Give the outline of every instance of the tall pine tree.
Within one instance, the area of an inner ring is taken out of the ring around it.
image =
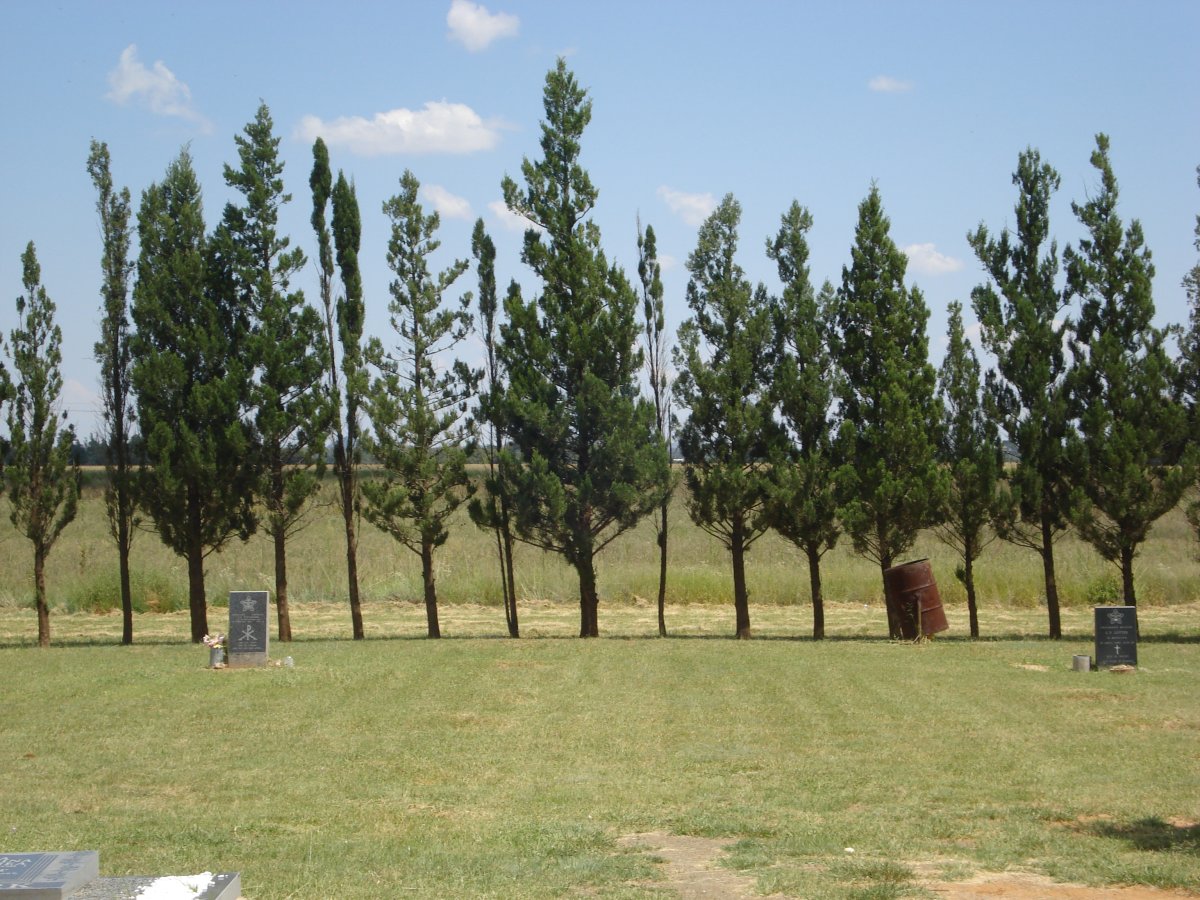
[[[874,187],[860,205],[851,265],[843,268],[842,281],[835,300],[833,353],[845,378],[839,382],[842,422],[838,440],[844,463],[837,471],[843,525],[857,552],[879,563],[881,574],[899,562],[898,557],[910,548],[921,530],[938,522],[946,489],[945,475],[936,460],[936,437],[940,419],[934,396],[936,374],[928,359],[928,343],[925,328],[929,313],[920,290],[904,286],[907,259],[891,239],[878,188]],[[890,636],[897,638],[902,635],[900,611],[883,582]]]
[[[828,281],[816,295],[809,278],[807,233],[812,227],[812,215],[796,201],[781,218],[780,232],[767,241],[767,256],[775,262],[783,288],[779,309],[778,332],[783,343],[772,385],[789,439],[787,452],[772,468],[772,523],[777,531],[804,552],[809,570],[814,639],[824,639],[824,611],[820,564],[825,553],[835,545],[840,533],[834,474],[838,465],[835,450],[836,423],[832,407],[838,377],[830,351],[834,289]]]
[[[94,355],[100,366],[106,473],[105,499],[110,531],[117,545],[123,626],[122,644],[133,643],[133,613],[130,574],[130,553],[133,540],[136,508],[134,459],[131,444],[134,410],[130,374],[132,363],[129,321],[129,284],[134,265],[129,258],[131,201],[128,189],[115,190],[111,174],[110,153],[105,143],[92,140],[87,168],[98,194],[97,202],[102,244],[102,308],[100,336],[94,347]]]
[[[773,371],[778,353],[774,305],[761,284],[755,290],[735,260],[741,209],[734,196],[728,194],[699,229],[696,248],[688,257],[687,303],[693,314],[680,327],[675,359],[678,374],[674,390],[678,404],[689,411],[678,436],[688,494],[687,509],[694,522],[721,542],[731,555],[736,638],[751,637],[745,562],[746,551],[770,528],[771,459],[781,446],[782,432],[775,421],[769,374]]]
[[[249,395],[251,373],[246,346],[250,311],[234,277],[236,250],[226,233],[211,244],[205,237],[200,187],[186,149],[169,166],[163,181],[146,188],[138,213],[139,257],[132,309],[136,330],[131,374],[147,457],[139,472],[139,499],[164,543],[187,561],[192,641],[199,643],[208,631],[204,565],[206,558],[233,538],[249,539],[256,526],[253,504],[258,475],[245,402]]]
[[[982,223],[967,238],[990,280],[972,290],[972,305],[980,324],[983,347],[996,358],[996,369],[987,375],[987,387],[1001,426],[1016,449],[1018,460],[1006,479],[1008,501],[996,522],[1001,537],[1037,552],[1042,559],[1050,638],[1061,638],[1061,622],[1053,545],[1066,526],[1070,497],[1066,443],[1071,430],[1066,381],[1069,364],[1063,348],[1067,324],[1062,314],[1067,302],[1055,284],[1059,266],[1056,242],[1049,237],[1049,201],[1061,182],[1058,173],[1031,148],[1020,155],[1013,182],[1018,188],[1015,235],[1005,228],[996,240]]]
[[[521,257],[540,281],[540,291],[530,302],[510,293],[506,306],[509,322],[502,332],[500,358],[510,377],[503,410],[504,430],[518,452],[502,455],[503,476],[514,484],[514,518],[519,538],[562,555],[579,576],[581,637],[598,636],[596,554],[658,506],[669,479],[667,450],[654,428],[653,407],[638,396],[637,375],[643,360],[638,348],[637,295],[619,267],[609,264],[602,250],[599,227],[589,218],[598,194],[579,161],[581,137],[591,117],[592,104],[561,58],[545,79],[541,161],[523,161],[524,190],[506,176],[502,188],[507,208],[529,221]]]
[[[10,332],[8,350],[16,379],[14,396],[8,408],[7,423],[10,445],[4,473],[13,526],[31,542],[33,553],[33,574],[39,645],[46,648],[50,642],[49,607],[46,594],[45,569],[49,553],[62,531],[75,517],[80,489],[78,467],[70,459],[75,433],[59,410],[63,382],[60,370],[62,337],[60,328],[54,321],[55,306],[41,282],[41,271],[33,242],[29,242],[21,258],[25,293],[17,298],[16,309],[21,323]]]
[[[649,224],[642,232],[639,220],[637,242],[639,257],[638,270],[642,296],[646,369],[655,413],[655,427],[669,451],[673,438],[674,416],[671,400],[671,378],[668,366],[668,339],[666,335],[661,268],[658,258],[655,232]],[[657,597],[658,630],[661,637],[666,637],[665,606],[668,564],[668,516],[675,481],[673,476],[668,491],[664,494],[655,515],[656,542],[659,549],[659,579]]]
[[[469,291],[455,306],[443,303],[445,293],[470,265],[466,260],[457,260],[436,276],[429,269],[429,258],[438,248],[439,214],[426,215],[418,200],[419,182],[407,169],[401,179],[401,190],[382,205],[392,224],[387,259],[395,277],[391,284],[390,319],[397,343],[388,350],[377,339],[368,346],[368,359],[380,372],[369,394],[368,410],[375,432],[368,448],[381,463],[383,476],[363,484],[368,520],[420,557],[429,638],[440,638],[433,554],[448,538],[447,521],[461,505],[475,490],[466,473],[466,458],[473,438],[465,407],[477,389],[480,374],[456,359],[447,365],[442,359],[472,331]]]
[[[981,367],[964,331],[961,303],[953,302],[949,306],[948,347],[939,372],[938,391],[943,421],[939,436],[938,456],[950,476],[944,520],[936,529],[939,539],[957,551],[962,561],[956,572],[966,591],[971,638],[979,638],[978,609],[974,575],[974,562],[996,535],[991,526],[997,507],[997,489],[1003,466],[1002,449],[995,417],[989,414],[981,394]]]
[[[1125,228],[1117,212],[1119,193],[1109,156],[1109,137],[1098,133],[1091,162],[1100,174],[1100,190],[1084,204],[1073,203],[1071,207],[1090,235],[1063,253],[1070,289],[1082,302],[1071,345],[1075,364],[1068,378],[1072,408],[1080,427],[1069,443],[1070,470],[1077,495],[1071,517],[1079,532],[1104,558],[1120,567],[1124,604],[1135,605],[1134,560],[1154,521],[1176,506],[1194,475],[1193,454],[1182,455],[1188,429],[1185,408],[1171,395],[1179,373],[1165,346],[1170,332],[1151,325],[1155,310],[1152,293],[1153,264],[1138,219]]]
[[[1188,440],[1194,445],[1200,444],[1200,260],[1186,274],[1182,281],[1189,303],[1189,322],[1180,342],[1180,357],[1178,391],[1188,416]],[[1198,537],[1200,537],[1200,500],[1194,499],[1187,506],[1187,517]],[[1200,254],[1200,215],[1196,215],[1194,248]],[[1200,187],[1200,165],[1197,169],[1197,183]]]
[[[319,316],[304,300],[303,292],[289,290],[291,279],[307,262],[300,248],[289,250],[290,239],[278,233],[279,211],[292,197],[283,191],[283,164],[278,155],[279,138],[273,135],[273,122],[264,102],[236,140],[239,167],[224,166],[225,183],[242,195],[241,205],[226,204],[221,229],[227,233],[235,253],[233,263],[235,284],[253,313],[253,330],[246,347],[257,372],[251,395],[261,473],[257,493],[265,510],[260,523],[273,543],[278,632],[279,641],[291,641],[286,547],[288,539],[305,523],[305,515],[320,485],[320,474],[323,469],[328,406],[320,389],[325,353]]]
[[[478,527],[492,529],[496,537],[502,596],[509,637],[519,638],[519,619],[515,586],[511,486],[502,479],[498,465],[500,452],[505,442],[502,419],[504,377],[498,354],[498,302],[495,274],[495,244],[487,233],[482,219],[477,219],[472,236],[472,251],[476,260],[479,286],[479,319],[486,352],[486,389],[479,396],[479,413],[487,424],[485,447],[488,471],[485,481],[485,497],[473,497],[469,502],[469,514]],[[514,281],[509,290],[518,290]]]
[[[369,381],[363,357],[362,338],[364,311],[362,283],[358,263],[361,232],[359,209],[354,188],[340,171],[335,185],[332,178],[327,147],[320,137],[313,145],[314,164],[309,181],[314,205],[310,220],[316,234],[319,251],[319,281],[325,328],[326,395],[333,438],[333,454],[345,540],[348,590],[353,640],[365,639],[357,565],[359,499],[360,431],[360,411],[364,403]],[[335,259],[342,285],[342,294],[334,298]],[[325,213],[332,205],[332,233]]]

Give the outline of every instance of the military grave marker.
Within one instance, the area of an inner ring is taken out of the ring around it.
[[[1102,606],[1094,608],[1095,620],[1095,643],[1096,667],[1105,668],[1121,665],[1137,666],[1137,628],[1136,607],[1128,606]]]
[[[267,591],[236,591],[229,594],[228,663],[229,667],[264,666],[268,663],[269,629],[269,596]]]

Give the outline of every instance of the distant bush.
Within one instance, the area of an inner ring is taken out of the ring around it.
[[[165,575],[134,570],[131,574],[132,605],[136,612],[173,612],[187,608],[187,597],[171,579]],[[100,614],[121,610],[121,596],[119,574],[114,568],[79,582],[66,596],[65,605],[68,612],[86,612]]]

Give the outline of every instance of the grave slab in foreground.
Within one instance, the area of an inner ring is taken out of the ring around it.
[[[179,897],[188,883],[198,885],[190,894],[190,900],[237,900],[241,895],[240,873],[205,874],[201,876],[166,877],[146,876],[99,877],[99,855],[97,851],[74,851],[68,852],[0,854],[0,900],[132,900],[169,896]]]

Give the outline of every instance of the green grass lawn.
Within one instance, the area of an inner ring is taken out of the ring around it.
[[[754,878],[757,890],[807,898],[921,896],[923,879],[1016,868],[1087,884],[1133,883],[1186,889],[1200,883],[1200,607],[1143,609],[1137,673],[1071,672],[1071,654],[1091,652],[1090,610],[1068,609],[1063,642],[1042,640],[1043,611],[998,610],[991,641],[964,641],[965,616],[952,610],[950,636],[917,646],[880,640],[882,607],[845,603],[830,608],[830,641],[796,640],[798,611],[780,606],[759,610],[756,641],[729,641],[731,615],[725,608],[680,605],[667,611],[676,638],[655,639],[653,608],[627,604],[602,608],[601,640],[573,639],[577,615],[571,603],[531,604],[522,641],[500,640],[504,616],[492,606],[460,606],[445,611],[445,641],[422,640],[423,612],[411,603],[377,603],[368,608],[369,641],[345,641],[348,615],[341,605],[311,603],[296,608],[298,641],[271,651],[295,657],[295,668],[208,671],[206,649],[187,643],[187,614],[138,616],[135,647],[115,646],[120,617],[58,613],[55,648],[31,648],[27,609],[0,609],[0,851],[98,849],[104,875],[239,870],[247,898],[670,896],[653,854],[620,845],[622,835],[654,830],[726,838],[735,846],[723,862]]]

